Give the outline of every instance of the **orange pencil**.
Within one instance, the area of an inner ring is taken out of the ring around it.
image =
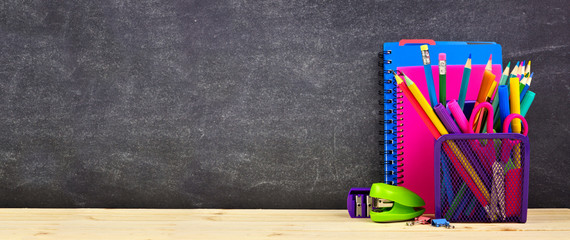
[[[485,108],[482,108],[481,114],[477,122],[477,127],[475,133],[480,133],[482,129],[481,128],[483,123],[483,119],[487,119],[486,118],[487,113]],[[491,103],[491,100],[493,95],[495,91],[496,85],[497,87],[497,82],[493,81],[489,90],[485,101]]]
[[[486,102],[485,101],[489,90],[492,84],[495,80],[495,75],[491,72],[492,70],[492,55],[491,55],[487,64],[484,72],[483,77],[479,91],[474,107],[475,107],[480,103]],[[479,119],[481,111],[479,111],[476,116],[475,121],[475,123],[479,122]],[[478,132],[477,129],[477,124],[471,127],[473,128],[474,132]]]

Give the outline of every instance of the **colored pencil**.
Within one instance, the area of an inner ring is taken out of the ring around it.
[[[492,72],[492,54],[491,54],[489,59],[486,65],[485,70],[488,71]]]
[[[464,104],[466,99],[467,90],[469,82],[471,70],[471,54],[470,54],[464,67],[463,75],[461,85],[460,92],[458,100],[459,107],[463,110],[464,108]]]
[[[434,82],[433,77],[431,66],[431,62],[429,52],[428,45],[421,45],[420,48],[422,56],[423,63],[426,81],[428,89],[429,98],[431,106],[432,107],[433,107],[438,104],[437,103],[437,96],[435,90]]]
[[[535,97],[535,93],[529,90],[521,102],[521,107],[520,105],[521,110],[521,114],[524,118],[525,117]]]
[[[475,107],[479,104],[485,102],[490,86],[491,88],[492,82],[495,82],[495,76],[491,71],[485,70],[483,76],[477,99],[474,106]],[[479,119],[481,115],[482,111],[478,111],[480,112],[474,113],[476,114],[475,123],[480,122],[479,121]],[[475,124],[475,126],[472,126],[474,131],[478,133],[477,129],[477,125]]]
[[[519,66],[519,62],[517,62],[514,67],[510,75],[511,76],[516,76],[518,72]]]
[[[439,56],[439,62],[438,66],[439,70],[439,93],[440,103],[445,106],[446,104],[446,54],[444,53],[440,53]]]
[[[486,132],[487,128],[486,130],[487,121],[484,121],[484,118],[485,120],[487,116],[487,112],[486,109],[481,109],[484,111],[481,111],[481,117],[478,119],[477,124],[476,132],[474,133],[480,133],[481,131]],[[489,88],[487,96],[485,100],[486,102],[491,103],[491,99],[497,85],[497,82],[493,81],[492,82],[491,87]],[[484,129],[481,128],[484,127]],[[485,124],[482,123],[484,122]]]

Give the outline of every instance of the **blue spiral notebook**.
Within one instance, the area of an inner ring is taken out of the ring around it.
[[[409,103],[398,90],[393,75],[393,71],[403,71],[416,83],[423,94],[428,97],[420,45],[428,44],[435,87],[439,85],[437,67],[439,53],[446,53],[447,59],[447,100],[456,99],[459,91],[458,87],[461,83],[461,77],[464,65],[470,53],[472,56],[472,68],[468,91],[467,100],[475,100],[478,91],[485,65],[492,53],[493,72],[497,77],[497,81],[501,74],[502,65],[502,50],[500,45],[493,42],[442,42],[423,39],[419,39],[384,43],[383,51],[379,53],[381,70],[379,75],[383,91],[383,123],[381,147],[381,153],[384,159],[383,175],[385,183],[395,185],[403,186],[415,192],[423,198],[426,203],[426,213],[434,213],[434,197],[433,148],[435,140],[429,132],[412,107],[406,107]]]

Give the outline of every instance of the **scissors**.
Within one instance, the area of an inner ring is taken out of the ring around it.
[[[520,147],[515,147],[520,141],[508,139],[502,139],[501,144],[501,149],[498,162],[493,140],[489,141],[485,144],[478,140],[473,140],[469,142],[473,150],[480,156],[484,166],[489,173],[492,173],[492,182],[489,215],[488,215],[491,220],[495,220],[498,218],[505,220],[506,216],[505,211],[505,166],[511,157],[511,153],[514,147],[515,152],[513,157],[514,161],[514,168],[520,168]],[[511,122],[515,119],[520,119],[524,127],[523,135],[527,136],[528,132],[528,125],[525,118],[519,114],[510,114],[505,118],[503,126],[503,133],[508,133],[508,129]],[[487,102],[477,105],[472,112],[478,112],[481,108],[485,108],[489,113],[487,116],[487,133],[493,133],[492,125],[493,107]],[[469,126],[472,126],[475,119],[473,114],[469,121]],[[473,129],[469,128],[469,133],[473,133]]]

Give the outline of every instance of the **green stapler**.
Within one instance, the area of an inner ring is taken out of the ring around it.
[[[369,196],[373,198],[373,208],[370,214],[370,218],[375,222],[386,222],[403,221],[415,218],[423,214],[426,209],[422,207],[426,204],[423,199],[415,193],[403,187],[390,185],[382,183],[374,183],[371,187]]]

